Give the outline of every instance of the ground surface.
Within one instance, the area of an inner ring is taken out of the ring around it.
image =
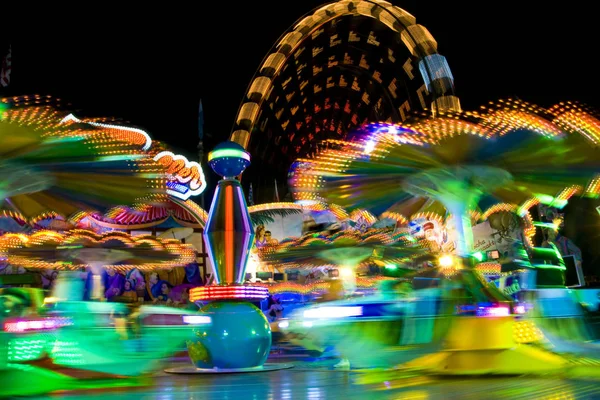
[[[153,375],[149,386],[129,388],[118,388],[99,390],[56,393],[52,395],[32,397],[36,399],[141,399],[158,399],[162,400],[179,399],[193,400],[230,399],[282,400],[299,399],[436,399],[591,399],[600,398],[600,383],[591,381],[567,381],[554,378],[542,379],[520,378],[439,379],[417,378],[391,382],[387,385],[370,386],[357,384],[356,380],[365,370],[340,371],[332,369],[337,359],[311,359],[305,356],[287,356],[274,354],[268,362],[294,363],[294,368],[275,371],[237,374],[179,375],[158,371]],[[174,359],[166,362],[165,368],[188,365],[184,359]]]

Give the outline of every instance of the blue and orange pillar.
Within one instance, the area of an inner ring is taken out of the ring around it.
[[[210,316],[211,323],[194,329],[194,339],[188,342],[188,352],[191,360],[197,368],[226,369],[242,369],[262,367],[269,354],[271,346],[271,331],[268,321],[262,311],[250,302],[265,299],[268,294],[267,288],[244,286],[246,266],[254,238],[254,231],[240,182],[236,179],[250,164],[250,156],[241,145],[233,142],[225,142],[215,147],[208,155],[209,166],[224,179],[219,181],[214,195],[204,233],[204,237],[215,280],[213,285],[195,288],[190,291],[190,301],[209,301],[200,311],[203,315]]]

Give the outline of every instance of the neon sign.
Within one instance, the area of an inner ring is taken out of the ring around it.
[[[168,151],[163,151],[155,156],[154,160],[166,168],[169,180],[167,183],[167,193],[182,200],[187,200],[190,196],[202,193],[206,187],[206,182],[202,168],[197,162],[190,161],[185,157],[181,155],[176,155]]]

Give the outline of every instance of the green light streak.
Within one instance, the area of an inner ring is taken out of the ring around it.
[[[237,158],[242,158],[246,160],[250,161],[250,155],[244,151],[239,150],[235,149],[218,149],[210,152],[208,157],[208,161],[218,158],[230,157]]]
[[[559,199],[549,195],[543,194],[536,194],[535,197],[543,204],[560,209],[562,209],[568,202],[567,200]]]
[[[0,119],[1,121],[4,117],[4,113],[8,110],[8,104],[4,103],[5,102],[0,102]]]
[[[121,161],[133,160],[140,159],[144,157],[143,155],[129,154],[125,154],[123,155],[103,156],[99,158],[98,157],[98,161],[106,162]]]
[[[539,227],[550,228],[554,230],[557,230],[558,228],[555,224],[547,222],[535,221],[533,223],[534,226]]]
[[[532,267],[539,269],[547,269],[566,270],[566,267],[562,266],[558,266],[549,264],[532,264]]]
[[[481,252],[476,252],[471,255],[480,262],[482,262],[484,259],[484,254]]]

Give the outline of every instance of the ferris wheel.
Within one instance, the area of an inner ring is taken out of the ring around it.
[[[324,139],[344,139],[349,131],[367,122],[382,121],[401,123],[413,113],[421,111],[434,114],[443,109],[460,110],[460,103],[455,94],[453,77],[446,59],[437,52],[437,42],[425,27],[418,24],[411,14],[385,1],[369,0],[354,1],[344,0],[327,4],[307,14],[282,35],[260,65],[242,101],[232,130],[231,139],[245,147],[252,154],[253,164],[244,175],[244,179],[254,183],[255,196],[263,197],[263,201],[272,201],[257,186],[273,188],[273,179],[284,184],[290,164],[299,158],[312,157],[317,154]]]

